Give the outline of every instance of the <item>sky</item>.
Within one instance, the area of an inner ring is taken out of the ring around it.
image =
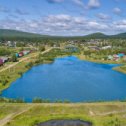
[[[11,29],[24,31],[29,32],[37,33],[45,35],[69,36],[81,36],[97,32],[101,32],[107,34],[116,34],[124,32],[126,32],[126,0],[0,0],[0,29]]]

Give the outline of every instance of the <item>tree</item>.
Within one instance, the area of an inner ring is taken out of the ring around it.
[[[15,54],[13,54],[11,59],[13,63],[14,62],[17,62],[17,58]]]
[[[39,51],[42,51],[40,52],[45,51],[45,47],[44,46],[40,46],[39,49]]]

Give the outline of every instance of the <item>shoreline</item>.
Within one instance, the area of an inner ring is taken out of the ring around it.
[[[108,64],[122,64],[122,66],[113,67],[112,70],[114,70],[124,74],[126,74],[126,71],[121,69],[122,68],[119,68],[124,66],[126,65],[121,63],[121,62],[116,63],[118,62],[104,61],[98,60],[94,60],[87,58],[84,57],[84,55],[73,54],[73,56],[75,56],[81,60],[83,60],[95,63]],[[16,65],[16,66],[20,67],[23,66],[23,68],[21,72],[23,73],[21,74],[23,74],[29,70],[33,67],[37,65],[39,65],[51,63],[55,61],[43,61],[45,62],[41,62],[37,64],[35,63],[33,63],[33,66],[28,68],[25,67],[26,63],[29,63],[27,62],[22,62]],[[16,74],[15,77],[11,78],[8,83],[4,86],[0,87],[0,95],[1,95],[3,91],[10,87],[11,84],[17,79],[21,77],[22,76],[15,73]],[[69,56],[71,55],[60,55],[62,56],[57,56],[53,59],[61,57]],[[34,61],[36,60],[36,57],[35,57],[31,60]],[[9,71],[7,70],[6,70],[5,73]]]
[[[98,60],[94,60],[87,58],[83,57],[85,56],[79,55],[74,55],[76,56],[80,59],[83,60],[95,63],[106,64],[120,64],[121,66],[114,67],[111,69],[121,73],[126,74],[126,70],[121,69],[121,67],[126,67],[126,63],[119,62],[111,61],[107,60],[107,61]]]

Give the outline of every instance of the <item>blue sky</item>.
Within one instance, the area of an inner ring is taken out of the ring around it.
[[[42,34],[66,36],[79,36],[88,34],[96,32],[101,32],[107,34],[115,34],[123,32],[126,32],[126,0],[0,0],[0,28],[5,29],[12,29]]]

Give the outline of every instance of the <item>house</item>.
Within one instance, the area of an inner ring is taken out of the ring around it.
[[[117,55],[121,58],[122,58],[126,55],[124,53],[120,53]]]
[[[121,58],[116,54],[114,54],[113,57],[114,60],[117,61]]]
[[[89,49],[96,51],[100,50],[99,47],[95,46],[88,46]]]
[[[0,59],[0,65],[1,67],[4,63],[2,59]]]
[[[3,61],[4,64],[6,62],[10,59],[8,57],[1,57],[1,58]]]
[[[26,55],[30,53],[31,52],[26,50],[22,52],[24,53],[22,54]]]
[[[113,56],[111,55],[109,55],[108,58],[108,60],[113,60]]]
[[[18,59],[19,55],[19,54],[17,53],[15,54]]]
[[[111,49],[113,47],[111,46],[105,46],[100,49],[106,50],[107,49]]]
[[[126,56],[125,57],[124,55],[123,60],[126,61]]]
[[[79,52],[79,51],[78,47],[77,47],[73,45],[67,45],[65,48],[66,52]]]
[[[24,56],[23,52],[20,52],[18,53],[19,57],[20,57]]]
[[[16,47],[16,42],[8,41],[7,42],[7,46],[12,47]]]

